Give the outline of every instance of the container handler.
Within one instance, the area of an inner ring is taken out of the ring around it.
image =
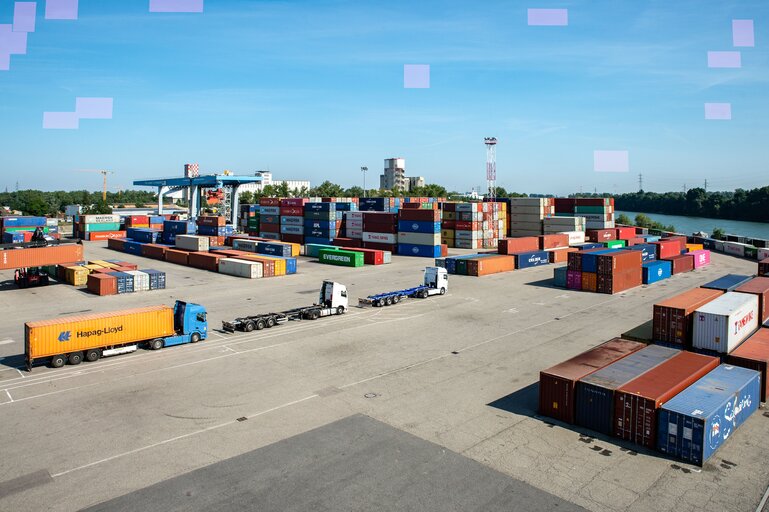
[[[371,295],[365,298],[359,298],[359,307],[363,307],[369,305],[376,307],[388,306],[397,303],[406,298],[425,298],[435,295],[444,295],[448,289],[448,273],[445,268],[437,267],[426,267],[424,273],[424,280],[423,284],[412,288],[387,292]]]

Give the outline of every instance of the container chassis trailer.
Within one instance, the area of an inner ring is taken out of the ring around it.
[[[435,295],[444,295],[448,289],[448,274],[445,268],[435,267],[427,267],[424,272],[424,283],[415,287],[400,290],[385,292],[367,296],[358,300],[359,307],[370,305],[374,307],[381,307],[396,304],[407,298],[425,298]]]

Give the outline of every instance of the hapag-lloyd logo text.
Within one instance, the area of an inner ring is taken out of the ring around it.
[[[751,323],[754,318],[754,311],[751,310],[750,312],[746,314],[743,318],[739,320],[734,322],[734,334],[738,334],[738,331],[742,329]]]

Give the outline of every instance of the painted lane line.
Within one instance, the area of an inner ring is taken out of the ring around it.
[[[6,389],[5,391],[10,401],[11,404],[12,402],[13,404],[14,400],[11,395],[9,391]]]
[[[0,345],[5,345],[14,343],[14,340],[12,339],[6,339],[1,341],[0,340]]]

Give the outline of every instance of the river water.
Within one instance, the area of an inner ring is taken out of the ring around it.
[[[769,239],[769,223],[739,221],[694,217],[658,214],[656,213],[645,213],[648,217],[665,225],[671,224],[675,227],[677,232],[688,234],[696,232],[703,231],[710,234],[714,228],[722,228],[726,234],[732,234],[749,237],[765,239]],[[615,217],[623,213],[633,220],[639,212],[621,211],[615,211]]]

